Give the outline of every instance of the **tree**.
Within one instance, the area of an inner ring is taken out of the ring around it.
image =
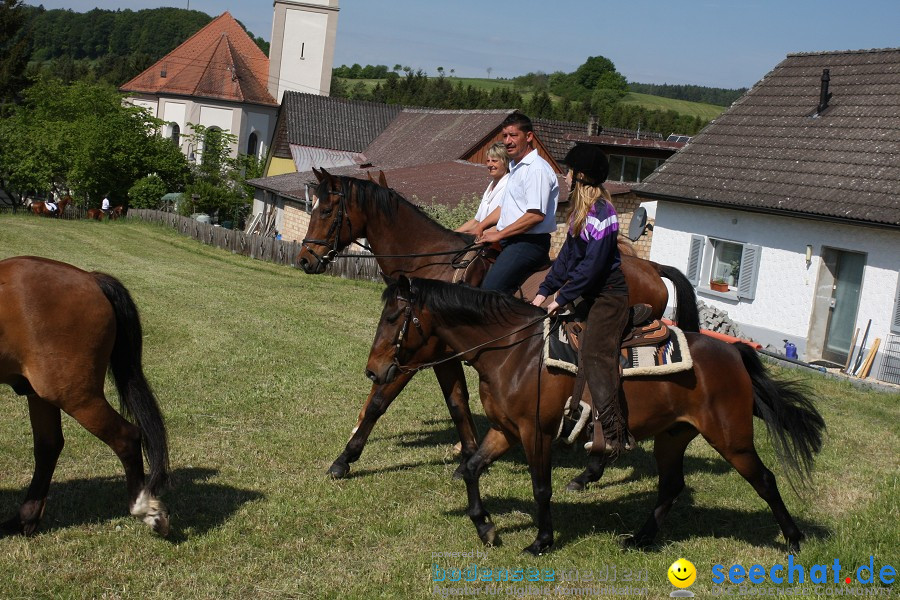
[[[25,72],[31,51],[31,37],[29,32],[24,29],[26,15],[24,7],[20,0],[3,0],[0,4],[0,105],[9,102],[18,100],[22,91],[26,87],[27,83]]]
[[[152,116],[146,109],[123,103],[123,97],[112,86],[79,82],[67,87],[58,80],[40,79],[25,91],[23,101],[7,119],[0,120],[1,139],[16,139],[17,144],[0,144],[0,187],[19,202],[26,193],[45,192],[72,193],[81,204],[98,205],[103,195],[109,193],[113,202],[125,203],[127,192],[139,178],[154,172],[175,189],[182,184],[188,171],[186,161],[177,148],[158,134],[162,122]]]

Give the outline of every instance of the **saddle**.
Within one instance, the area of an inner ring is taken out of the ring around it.
[[[669,327],[657,319],[650,320],[653,311],[651,306],[646,304],[637,304],[630,307],[630,319],[631,329],[625,334],[620,345],[621,349],[642,346],[656,346],[666,341],[670,334]],[[583,325],[584,319],[569,321],[564,321],[562,325],[565,329],[570,344],[576,351],[580,351],[579,335],[583,332]]]

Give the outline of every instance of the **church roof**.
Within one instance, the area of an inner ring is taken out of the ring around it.
[[[279,105],[268,91],[266,83],[268,78],[269,60],[236,20],[226,11],[146,70],[119,88],[124,92],[189,96],[275,106]]]

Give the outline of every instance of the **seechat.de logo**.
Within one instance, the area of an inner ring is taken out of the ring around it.
[[[696,569],[692,563],[684,558],[680,558],[670,566],[667,573],[670,583],[674,586],[681,589],[672,591],[669,597],[694,597],[693,593],[686,589],[683,589],[692,585],[696,579],[697,573]]]

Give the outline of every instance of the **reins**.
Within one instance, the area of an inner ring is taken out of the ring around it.
[[[332,222],[324,239],[304,238],[301,242],[302,246],[320,262],[326,265],[337,258],[358,258],[360,254],[346,253],[340,253],[338,249],[340,242],[340,232],[343,226],[346,213],[346,194],[344,190],[344,182],[341,180],[341,188],[337,190],[329,190],[329,195],[337,196],[339,199],[337,216]],[[482,243],[473,242],[455,250],[420,253],[398,254],[377,254],[373,252],[371,246],[355,241],[350,243],[356,245],[371,253],[373,258],[414,258],[423,257],[461,255],[473,249],[484,246]],[[308,244],[330,248],[326,253],[321,255],[314,251]],[[347,219],[348,228],[352,231],[352,227],[348,216]]]
[[[459,358],[468,353],[509,337],[527,329],[539,322],[543,321],[552,316],[547,314],[537,317],[520,327],[495,338],[491,339],[439,360],[427,362],[417,366],[401,365],[398,358],[400,347],[403,339],[408,331],[410,321],[422,332],[418,317],[412,313],[412,301],[398,296],[398,300],[403,300],[407,302],[407,306],[405,310],[405,320],[399,331],[395,344],[395,353],[393,361],[400,372],[411,374]]]

